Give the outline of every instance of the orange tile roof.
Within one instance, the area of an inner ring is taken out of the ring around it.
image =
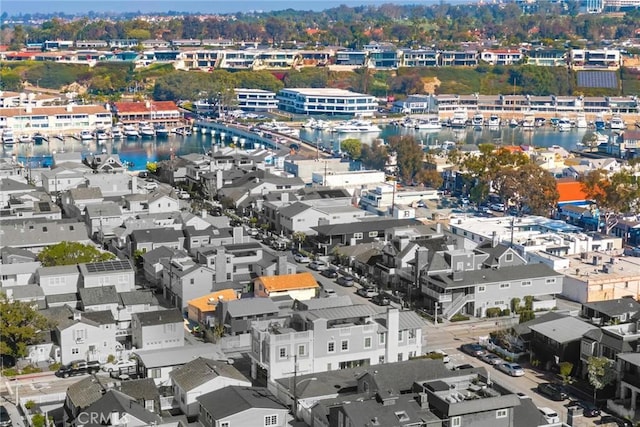
[[[320,287],[312,274],[308,272],[304,272],[302,273],[285,275],[269,276],[262,276],[258,278],[263,284],[266,290],[271,292],[315,288]]]
[[[214,292],[204,296],[193,299],[187,302],[189,306],[193,306],[200,310],[201,312],[214,311],[219,300],[222,299],[227,301],[234,300],[238,299],[237,292],[233,289],[225,289],[220,291]],[[215,304],[209,304],[210,301],[215,302]]]
[[[150,107],[149,108],[145,102],[115,102],[116,110],[117,108],[118,113],[144,113],[152,111],[165,111],[178,110],[177,105],[172,101],[150,101],[149,103]]]
[[[588,199],[587,194],[582,190],[582,185],[579,181],[573,180],[557,180],[557,188],[559,195],[558,203],[577,201],[584,201]]]
[[[498,148],[496,151],[500,150],[504,150],[513,153],[518,152],[522,152],[524,151],[522,147],[520,146],[509,145],[507,146],[503,146]]]

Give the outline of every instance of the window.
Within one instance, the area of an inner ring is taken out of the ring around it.
[[[530,281],[522,281],[522,284],[520,284],[524,287],[531,286],[532,284],[532,282]]]
[[[74,355],[80,354],[79,353],[79,349],[75,347],[71,349],[71,354]]]
[[[220,427],[230,427],[230,422],[226,421],[220,423]]]
[[[509,253],[508,252],[505,256],[506,263],[507,262],[512,262],[513,260],[513,254]]]
[[[300,356],[304,356],[306,353],[306,346],[304,345],[298,345],[298,355]]]
[[[362,239],[363,237],[363,233],[361,232],[357,233],[354,233],[353,236],[354,239]]]
[[[450,418],[450,427],[458,427],[462,426],[461,417],[457,416],[458,417],[454,417]]]
[[[279,355],[280,359],[283,359],[287,357],[287,351],[286,347],[281,347],[279,350]]]
[[[193,285],[195,284],[195,279],[193,278],[190,279],[190,284]]]
[[[372,342],[371,337],[365,337],[364,342],[364,348],[367,349],[371,348],[372,344]]]
[[[264,425],[267,426],[274,426],[278,424],[278,422],[277,415],[268,415],[270,416],[265,416],[265,421]]]
[[[410,329],[408,330],[409,338],[410,339],[415,339],[416,337],[416,330],[414,329]]]
[[[496,411],[496,418],[506,418],[508,415],[508,410],[506,409],[500,409]]]
[[[349,341],[347,340],[342,340],[341,343],[341,350],[344,351],[348,351],[349,347]]]
[[[327,350],[330,354],[331,353],[335,352],[335,342],[331,341],[329,343],[328,341],[328,346]]]
[[[483,292],[487,291],[486,290],[486,286],[482,285],[483,286],[478,286],[477,291],[478,293]]]
[[[556,279],[554,278],[549,278],[551,279],[546,279],[546,283],[549,284],[551,284],[556,283]]]
[[[372,231],[368,233],[368,236],[371,237],[377,237],[378,235],[378,231]]]
[[[500,289],[506,289],[510,288],[510,284],[508,283],[501,283],[499,286]]]
[[[497,300],[499,301],[495,301],[494,304],[497,306],[503,305],[505,304],[504,300]]]
[[[398,341],[401,342],[403,341],[403,331],[401,330],[399,331],[398,332]]]
[[[379,344],[383,345],[385,342],[385,333],[380,333],[379,336]]]

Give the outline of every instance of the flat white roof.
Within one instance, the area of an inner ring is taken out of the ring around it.
[[[291,92],[296,93],[307,96],[322,96],[345,97],[369,97],[373,98],[373,96],[354,92],[348,90],[332,88],[289,88],[281,90],[284,92]]]

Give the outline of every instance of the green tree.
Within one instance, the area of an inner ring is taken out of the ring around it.
[[[529,321],[535,319],[535,312],[532,310],[530,310],[525,309],[520,311],[519,316],[519,323],[524,323]]]
[[[377,140],[372,143],[371,147],[365,143],[362,147],[361,159],[364,166],[371,169],[383,170],[388,162],[389,156],[386,146],[382,144]]]
[[[27,356],[27,346],[40,342],[43,337],[42,333],[51,327],[47,318],[41,314],[29,304],[21,301],[11,301],[4,293],[0,293],[0,332],[0,354],[6,354],[18,358]]]
[[[592,356],[587,359],[588,378],[590,383],[594,389],[593,399],[595,405],[597,397],[597,392],[615,381],[617,377],[614,361],[605,357],[598,357]]]
[[[422,184],[427,187],[437,189],[441,187],[444,181],[442,175],[435,169],[421,169],[416,173],[415,178],[415,182]]]
[[[38,255],[38,260],[45,266],[52,266],[71,265],[81,263],[87,263],[105,261],[116,258],[114,254],[107,252],[103,252],[94,246],[75,242],[63,241],[59,243],[45,247]]]
[[[571,375],[572,374],[574,365],[572,363],[565,361],[559,363],[559,372],[560,376],[562,379],[563,384],[567,385],[572,383],[573,379]]]
[[[511,299],[510,303],[511,311],[514,313],[519,313],[521,306],[521,299],[517,297],[515,297]]]
[[[298,250],[301,250],[301,247],[305,240],[306,240],[307,236],[304,232],[298,231],[293,233],[293,240],[297,243],[298,247]]]
[[[401,137],[396,136],[389,138],[389,147],[396,153],[397,159],[397,163],[399,175],[406,184],[412,184],[416,175],[424,166],[423,162],[424,158],[424,152],[413,136],[406,135]]]
[[[348,153],[351,158],[355,160],[360,159],[362,152],[362,142],[358,139],[353,138],[349,138],[340,142],[340,146],[342,151]]]

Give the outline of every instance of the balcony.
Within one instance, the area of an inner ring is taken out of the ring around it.
[[[439,302],[451,302],[452,300],[452,294],[444,294],[434,290],[426,287],[422,287],[422,292],[429,297]]]

